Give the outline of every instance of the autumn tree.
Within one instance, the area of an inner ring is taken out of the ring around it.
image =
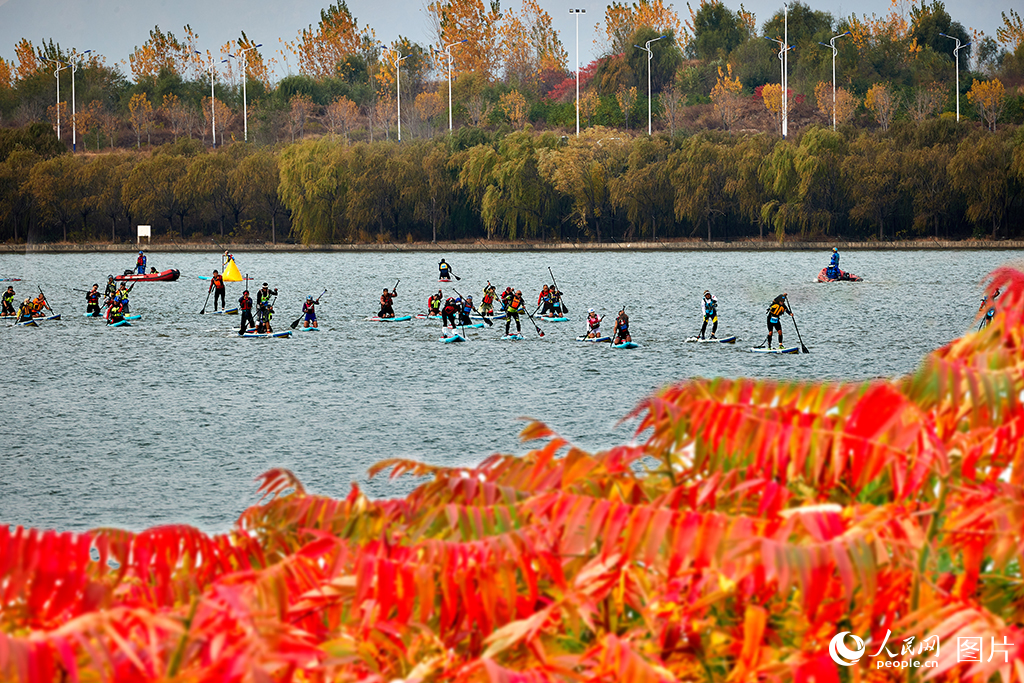
[[[343,77],[342,68],[348,59],[364,50],[366,45],[371,45],[376,41],[372,29],[359,27],[358,22],[349,9],[346,0],[342,0],[321,10],[321,18],[316,27],[311,26],[301,31],[296,41],[287,45],[297,58],[300,73],[319,79]]]
[[[997,30],[997,38],[1001,43],[1009,45],[1011,52],[1016,52],[1024,43],[1024,20],[1018,12],[1011,8],[1008,17],[1006,12],[1001,13],[1003,23]]]
[[[637,30],[642,27],[654,29],[660,36],[672,32],[678,39],[686,35],[679,18],[671,4],[667,5],[661,0],[639,0],[631,4],[614,0],[606,7],[603,28],[600,23],[595,28],[595,32],[603,36],[604,46],[608,54],[617,54],[632,50],[632,39]]]
[[[129,102],[129,122],[133,131],[136,135],[137,141],[137,148],[141,146],[141,137],[144,132],[148,134],[152,117],[152,106],[144,92],[138,92],[133,95]]]
[[[766,109],[769,113],[773,122],[773,130],[781,130],[782,109],[781,94],[782,90],[780,84],[770,83],[764,85],[761,89],[761,95],[762,101]]]
[[[593,90],[587,90],[581,94],[579,101],[579,113],[582,126],[589,126],[600,105],[600,98],[597,92]]]
[[[841,125],[851,121],[860,103],[859,100],[846,89],[841,87],[835,89],[834,102],[833,97],[832,82],[819,81],[814,91],[818,109],[830,122],[834,120],[836,125]]]
[[[876,83],[868,90],[865,100],[865,105],[872,113],[883,132],[888,131],[892,121],[901,104],[901,97],[889,83]]]
[[[528,110],[528,106],[525,97],[515,89],[499,97],[499,106],[506,117],[516,130],[521,129],[526,120]]]
[[[500,51],[495,49],[499,42],[499,27],[501,16],[499,0],[490,0],[489,4],[482,0],[435,0],[427,6],[428,20],[431,26],[436,50],[442,50],[445,45],[465,41],[452,51],[453,59],[453,71],[460,74],[477,73],[489,82],[496,74],[500,59]]]
[[[711,93],[711,99],[713,103],[715,112],[722,120],[726,128],[730,129],[735,122],[739,119],[741,106],[740,99],[740,94],[742,87],[738,77],[733,77],[732,65],[727,63],[727,71],[723,72],[722,68],[718,66],[718,79]]]
[[[135,80],[143,78],[156,78],[162,70],[181,76],[185,74],[194,61],[190,46],[187,42],[180,41],[170,32],[164,32],[156,25],[150,32],[148,40],[140,47],[136,47],[129,57],[129,67]],[[191,29],[186,25],[186,33],[190,33]]]
[[[638,98],[638,89],[634,86],[629,88],[621,87],[616,93],[616,101],[623,116],[625,124],[625,127],[628,131],[630,118]]]
[[[914,88],[908,100],[907,106],[908,112],[915,122],[920,123],[931,117],[941,109],[946,99],[945,88],[939,83],[933,82],[926,84],[922,84]]]
[[[499,29],[504,66],[505,78],[510,83],[533,89],[541,73],[547,71],[564,72],[569,57],[552,24],[551,16],[534,0],[523,0],[522,10],[518,13],[511,10],[504,12]]]
[[[344,96],[337,96],[324,110],[322,121],[332,137],[341,131],[347,143],[349,134],[357,124],[359,119],[359,111],[357,105],[350,99]]]
[[[674,136],[677,129],[681,125],[683,112],[686,102],[686,98],[675,85],[660,93],[661,109],[660,115],[665,121],[668,127],[670,136]]]
[[[302,93],[297,93],[291,97],[289,102],[288,125],[291,141],[295,143],[296,137],[301,138],[304,134],[305,127],[307,119],[314,113],[316,106],[309,95]]]
[[[433,135],[433,123],[437,117],[447,110],[447,103],[442,98],[439,92],[424,92],[417,95],[414,102],[414,109],[419,119],[428,129],[428,137]]]
[[[17,62],[14,72],[16,81],[24,81],[32,77],[42,68],[42,64],[38,58],[36,51],[31,42],[23,37],[16,45],[14,49]]]
[[[996,124],[1002,113],[1005,103],[1006,95],[1004,85],[997,79],[986,81],[980,81],[975,79],[967,95],[968,100],[973,104],[980,117],[986,124],[990,131],[995,131]]]

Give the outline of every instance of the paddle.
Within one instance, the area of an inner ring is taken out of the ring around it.
[[[292,330],[296,329],[299,323],[305,315],[304,311],[290,326]],[[314,303],[318,305],[321,297],[327,292],[326,288],[317,298]]]
[[[800,341],[801,348],[803,353],[807,354],[809,351],[803,342],[797,325],[793,314],[791,308],[790,308],[789,312],[794,323],[794,327],[798,336],[798,340]],[[789,305],[789,301],[787,296],[786,298],[787,308]]]
[[[489,327],[493,325],[492,321],[485,316],[477,310],[475,306],[471,306],[471,310],[478,314]],[[463,297],[458,291],[453,289],[459,297]]]
[[[208,303],[210,296],[212,292],[212,283],[211,286],[208,290],[208,294],[204,303],[204,305],[201,310],[199,314],[205,314],[205,309]]]
[[[560,308],[560,313],[563,315],[568,313],[568,309],[563,300],[562,295],[558,287],[552,272],[551,268],[549,266],[549,274],[551,275],[552,279],[559,302]]]
[[[539,327],[534,320],[532,315],[524,306],[524,312],[526,312],[529,318],[533,324],[540,338],[544,338],[545,334]]]
[[[53,310],[50,306],[45,296],[40,287],[37,287],[43,300],[43,304],[47,310],[49,310],[51,314],[55,314]]]

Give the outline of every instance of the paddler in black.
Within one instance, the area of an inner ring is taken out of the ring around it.
[[[442,325],[452,329],[455,327],[455,315],[458,310],[458,306],[453,298],[449,297],[441,310],[442,320]]]
[[[264,282],[261,289],[257,291],[256,304],[257,311],[256,318],[257,320],[256,331],[260,333],[272,333],[271,321],[273,313],[273,307],[270,302],[270,296],[278,297],[278,289],[270,290],[268,283]]]
[[[553,317],[564,317],[565,312],[561,300],[562,293],[553,286],[549,290],[549,294],[551,302],[551,311]]]
[[[449,264],[447,264],[443,258],[439,263],[439,279],[447,280],[451,278],[452,273]]]
[[[473,304],[471,298],[464,300],[460,298],[455,299],[459,307],[459,324],[464,326],[472,324],[470,317],[473,308]]]
[[[428,299],[428,315],[439,315],[443,299],[442,291],[440,290]]]
[[[112,275],[109,274],[104,293],[104,298],[108,299],[112,297],[116,294],[117,290],[117,285]]]
[[[211,283],[208,292],[213,291],[214,293],[214,312],[218,311],[217,306],[218,297],[220,298],[221,306],[222,308],[226,309],[226,304],[225,300],[226,292],[223,276],[215,269],[211,278]]]
[[[705,290],[702,302],[703,319],[703,323],[700,334],[701,339],[705,339],[705,332],[709,321],[713,322],[711,335],[710,339],[716,339],[716,335],[718,323],[717,308],[717,299],[707,290]],[[781,337],[781,329],[780,331],[780,339]]]
[[[13,316],[17,314],[13,305],[13,300],[15,295],[15,291],[12,286],[8,286],[7,290],[3,295],[0,304],[2,304],[2,308],[0,308],[0,315],[9,316]]]
[[[238,301],[241,315],[241,324],[238,335],[244,335],[248,326],[256,327],[252,314],[253,301],[248,290],[244,290]]]
[[[768,348],[772,349],[772,339],[774,330],[778,330],[779,336],[779,349],[783,348],[783,334],[780,319],[785,312],[792,316],[792,312],[788,309],[787,298],[787,294],[783,293],[774,299],[767,310]]]
[[[626,342],[630,342],[631,338],[629,332],[629,320],[628,316],[622,308],[619,312],[615,321],[614,334],[612,342],[614,344]]]
[[[122,321],[127,313],[127,311],[122,300],[115,298],[111,304],[108,313],[107,324],[114,324]]]
[[[521,332],[521,325],[519,316],[524,307],[524,303],[521,290],[516,290],[507,301],[506,308],[506,328],[505,335],[509,337],[510,325],[514,319],[516,326],[517,334]]]
[[[98,284],[94,284],[89,292],[86,294],[87,308],[86,314],[92,314],[92,317],[100,317],[100,312]]]
[[[389,292],[385,287],[380,298],[381,307],[377,317],[382,318],[395,318],[395,313],[392,306],[393,298],[397,296],[397,288]]]

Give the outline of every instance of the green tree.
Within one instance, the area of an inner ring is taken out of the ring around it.
[[[971,37],[960,22],[953,21],[941,0],[933,0],[931,4],[923,1],[920,5],[912,5],[910,9],[911,29],[910,38],[921,48],[929,48],[935,53],[942,56],[949,63],[955,59],[951,51],[956,44],[942,34],[959,38],[964,45],[971,42]],[[968,46],[961,51],[961,60],[970,55],[974,46]]]
[[[938,239],[940,227],[949,215],[955,203],[956,196],[947,171],[952,154],[951,148],[946,145],[933,145],[935,146],[906,150],[905,155],[905,172],[902,180],[903,190],[913,198],[914,228],[923,233],[930,225],[934,227],[934,235]]]
[[[895,212],[901,198],[901,181],[902,161],[901,152],[892,140],[885,138],[874,138],[863,133],[851,146],[851,153],[843,160],[843,170],[846,184],[850,189],[852,205],[849,214],[852,219],[877,224],[879,241],[884,239],[886,222]]]
[[[187,161],[183,157],[164,154],[159,154],[143,160],[133,167],[125,181],[122,190],[122,201],[134,219],[155,224],[157,218],[165,219],[168,231],[173,230],[173,218],[179,214],[178,199],[175,192],[175,187],[178,182],[187,172]]]
[[[81,164],[80,157],[63,155],[41,161],[33,166],[24,187],[31,196],[44,220],[59,224],[62,229],[62,241],[67,241],[67,228],[78,215],[79,207],[85,198],[79,183],[80,178],[78,171]]]
[[[739,45],[748,38],[746,28],[738,15],[719,1],[702,3],[693,18],[693,36],[685,48],[690,57],[706,61],[726,58]]]
[[[286,217],[288,212],[278,187],[284,184],[280,168],[278,156],[269,150],[261,149],[243,158],[228,176],[228,189],[234,202],[245,208],[246,214],[266,216],[270,221],[272,243],[276,243],[276,224],[278,216]]]
[[[1014,153],[1010,143],[995,136],[972,135],[960,143],[948,166],[949,175],[955,188],[962,193],[967,201],[966,217],[980,230],[986,224],[991,225],[991,239],[997,239],[1015,193],[1010,194],[1012,177],[1010,171]]]
[[[702,226],[706,226],[708,242],[712,240],[712,227],[715,219],[726,215],[731,206],[731,198],[726,191],[726,184],[731,172],[726,166],[722,146],[703,135],[696,135],[686,140],[680,149],[670,156],[671,179],[675,189],[675,214],[678,219],[689,221],[694,227],[694,232]]]
[[[642,137],[635,140],[631,147],[625,172],[611,179],[611,190],[612,202],[618,208],[624,209],[631,228],[626,239],[633,239],[634,234],[657,242],[658,228],[661,227],[664,235],[674,224],[674,189],[669,177],[668,156],[671,150],[668,142],[661,138]]]
[[[216,221],[219,225],[221,238],[225,235],[224,222],[233,205],[233,198],[228,186],[228,179],[234,165],[229,154],[223,152],[198,155],[189,164],[188,171],[176,190],[182,197],[181,205],[195,206],[198,214],[204,219]]]
[[[307,140],[286,148],[279,158],[280,170],[280,198],[292,216],[292,233],[304,244],[331,243],[337,234],[351,239],[346,213],[351,175],[349,167],[349,147],[333,144],[325,140]],[[271,165],[263,158],[255,168],[245,170],[261,174],[264,179]]]
[[[401,191],[398,185],[401,167],[396,158],[397,145],[386,143],[377,143],[372,145],[360,144],[352,146],[349,161],[349,187],[347,199],[346,216],[354,228],[365,230],[375,227],[377,241],[394,239],[403,207]]]

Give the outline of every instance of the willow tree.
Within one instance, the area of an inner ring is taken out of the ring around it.
[[[310,140],[291,145],[279,157],[280,179],[279,192],[284,205],[292,214],[292,233],[304,244],[330,243],[339,231],[347,236],[346,206],[349,186],[348,159],[344,153],[345,147],[333,144],[325,140]]]

